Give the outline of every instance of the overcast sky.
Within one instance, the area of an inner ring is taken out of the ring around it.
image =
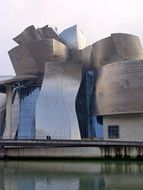
[[[121,32],[133,34],[139,36],[143,44],[143,0],[0,0],[0,45],[0,75],[7,75],[14,74],[13,68],[9,58],[7,52],[15,46],[16,46],[16,43],[12,41],[12,38],[16,36],[20,33],[27,27],[30,25],[35,25],[35,27],[42,27],[45,25],[50,24],[58,27],[59,32],[70,26],[77,24],[84,33],[86,37],[89,44],[106,37],[113,33]]]

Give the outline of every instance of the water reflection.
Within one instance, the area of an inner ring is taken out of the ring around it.
[[[5,161],[7,162],[1,161],[0,164],[0,190],[61,190],[119,190],[123,189],[130,190],[142,190],[143,186],[142,174],[143,174],[143,162],[62,162],[30,161]]]

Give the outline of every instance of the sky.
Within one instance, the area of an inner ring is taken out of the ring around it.
[[[83,31],[87,39],[88,44],[91,44],[99,40],[108,36],[112,33],[127,33],[139,36],[139,37],[143,45],[143,0],[0,0],[0,53],[0,75],[14,75],[15,73],[8,55],[9,50],[16,46],[16,43],[12,39],[20,33],[27,27],[34,24],[36,28],[45,26],[45,25],[49,24],[57,27],[59,33],[63,30],[73,25],[77,24],[79,28]]]

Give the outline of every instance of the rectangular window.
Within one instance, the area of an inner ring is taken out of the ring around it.
[[[108,126],[108,138],[119,138],[119,126],[117,125],[110,125],[112,126]]]

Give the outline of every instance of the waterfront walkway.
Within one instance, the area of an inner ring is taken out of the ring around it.
[[[0,146],[7,147],[14,147],[12,146],[19,147],[35,146],[53,147],[143,147],[143,142],[137,141],[114,141],[92,140],[39,140],[41,139],[35,140],[24,139],[22,140],[18,140],[2,139],[4,140],[0,140]]]
[[[36,159],[43,158],[50,158],[63,159],[68,158],[73,159],[93,158],[91,159],[99,158],[103,158],[110,159],[114,158],[125,159],[136,158],[142,160],[143,158],[143,142],[136,141],[105,141],[99,140],[101,141],[93,140],[39,140],[25,140],[17,140],[3,139],[5,140],[0,140],[0,158],[3,159],[7,158],[26,159],[32,158]]]

